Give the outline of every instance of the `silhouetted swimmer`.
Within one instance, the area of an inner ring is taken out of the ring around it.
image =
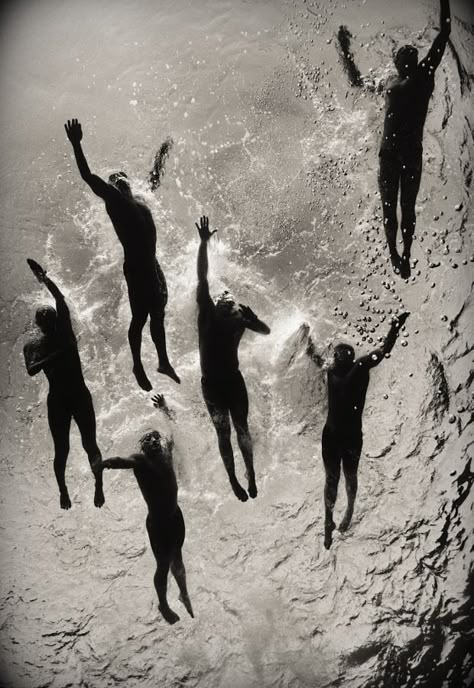
[[[127,285],[132,318],[128,332],[128,336],[133,359],[133,371],[140,387],[146,391],[152,390],[152,386],[144,370],[141,359],[142,329],[150,315],[150,332],[157,351],[159,362],[158,372],[168,376],[176,382],[181,382],[168,360],[164,322],[168,294],[165,277],[156,258],[156,228],[150,210],[142,200],[132,194],[127,176],[123,171],[110,175],[108,183],[91,172],[81,147],[82,129],[77,119],[71,119],[65,125],[66,133],[73,147],[76,160],[81,176],[95,194],[104,200],[107,212],[124,250],[124,259],[123,270]]]
[[[185,525],[182,513],[177,501],[178,488],[172,461],[172,442],[164,440],[158,431],[154,430],[145,434],[140,440],[141,451],[126,458],[116,457],[105,459],[101,465],[102,469],[133,469],[137,482],[148,507],[146,525],[151,545],[157,564],[154,582],[159,602],[159,610],[168,623],[173,624],[179,620],[179,616],[170,608],[167,599],[167,588],[168,574],[170,569],[178,585],[181,600],[190,616],[194,616],[186,585],[186,574],[182,556],[182,548],[185,538]]]
[[[334,362],[328,370],[328,415],[322,435],[322,454],[326,476],[324,495],[325,503],[325,534],[324,545],[328,550],[332,543],[332,533],[335,527],[333,516],[340,476],[341,464],[343,468],[348,502],[345,514],[339,528],[341,532],[346,531],[351,523],[358,484],[357,471],[363,442],[362,427],[362,418],[369,381],[370,369],[378,365],[393,348],[400,330],[408,317],[409,313],[404,313],[393,320],[388,334],[381,349],[376,349],[369,354],[356,360],[353,347],[347,344],[338,344],[334,350]]]
[[[202,376],[201,380],[203,396],[217,434],[219,449],[223,461],[234,493],[240,501],[246,501],[249,497],[236,478],[233,451],[231,443],[231,418],[235,429],[239,446],[244,460],[248,482],[248,494],[254,499],[257,495],[257,490],[254,470],[252,441],[248,426],[248,397],[245,382],[239,369],[238,352],[239,343],[246,329],[263,334],[270,334],[270,328],[258,318],[248,306],[237,305],[228,292],[224,292],[214,302],[209,294],[208,273],[208,257],[207,253],[208,241],[215,232],[210,233],[208,217],[203,216],[196,225],[201,239],[197,263],[198,283],[197,292],[200,359]]]
[[[96,441],[96,420],[92,399],[83,377],[77,342],[71,323],[70,313],[63,294],[38,263],[30,259],[26,259],[37,280],[46,286],[56,301],[56,310],[50,306],[41,306],[36,313],[36,323],[41,332],[40,336],[28,341],[24,347],[24,356],[28,374],[32,377],[42,370],[48,379],[49,389],[47,404],[49,425],[54,444],[54,469],[60,492],[60,505],[64,510],[72,507],[65,479],[65,470],[70,447],[69,441],[71,420],[75,420],[80,432],[83,447],[87,454],[95,479],[94,505],[100,508],[104,503],[101,473],[96,471],[101,459],[101,454]]]
[[[410,277],[410,256],[416,220],[415,205],[420,185],[422,170],[422,150],[423,132],[429,101],[434,89],[434,75],[444,53],[451,30],[449,0],[441,0],[440,23],[441,29],[426,57],[418,64],[418,51],[412,46],[406,45],[399,49],[394,59],[398,74],[389,78],[386,84],[385,117],[383,136],[379,154],[379,186],[382,202],[385,231],[392,264],[395,271],[405,279]],[[398,225],[397,214],[397,200],[400,189],[401,226],[404,249],[401,258],[397,250],[396,243]]]

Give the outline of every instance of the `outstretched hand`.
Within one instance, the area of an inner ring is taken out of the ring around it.
[[[152,397],[152,401],[155,408],[165,409],[167,406],[166,401],[163,394],[157,394]]]
[[[207,216],[202,216],[200,219],[200,224],[196,223],[195,224],[198,230],[200,237],[202,241],[208,241],[217,231],[216,229],[212,232],[209,231],[209,220]]]
[[[81,126],[80,122],[76,119],[71,119],[73,120],[68,120],[66,124],[64,125],[66,132],[68,138],[72,144],[79,143],[82,139],[83,135]]]
[[[32,259],[28,258],[27,261],[28,264],[33,273],[40,283],[44,283],[46,276],[46,272],[37,262]]]

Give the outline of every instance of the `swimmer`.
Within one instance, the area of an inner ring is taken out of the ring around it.
[[[182,513],[177,501],[178,487],[172,461],[172,442],[165,440],[158,431],[154,430],[145,434],[140,440],[141,451],[126,458],[114,457],[105,459],[101,464],[101,469],[132,469],[148,508],[146,527],[157,566],[154,578],[154,583],[159,603],[159,610],[166,621],[172,625],[179,620],[178,614],[171,609],[167,600],[167,590],[168,574],[170,570],[177,583],[180,593],[180,599],[190,616],[195,618],[187,589],[185,568],[182,556],[182,549],[185,538],[185,525]],[[154,405],[162,409],[162,399],[153,399]]]
[[[201,370],[202,375],[201,382],[203,396],[217,435],[219,450],[235,496],[241,501],[247,501],[249,495],[254,499],[257,495],[257,489],[254,469],[252,440],[248,425],[248,396],[244,379],[239,369],[238,352],[240,341],[246,329],[265,335],[270,334],[270,328],[258,318],[248,306],[238,305],[229,293],[224,291],[214,302],[210,296],[208,280],[208,256],[207,252],[209,239],[217,230],[209,232],[209,218],[202,216],[199,225],[195,223],[201,239],[197,262],[198,284],[197,290],[199,343]],[[234,457],[231,442],[231,430],[230,419],[232,419],[238,442],[245,464],[248,483],[248,495],[237,479],[235,472]]]
[[[347,508],[339,529],[343,533],[349,528],[352,519],[358,484],[357,472],[363,443],[362,418],[369,381],[370,369],[380,364],[393,348],[401,328],[410,314],[404,313],[393,320],[388,334],[382,347],[356,360],[353,347],[347,344],[338,344],[334,350],[334,361],[328,371],[328,414],[322,435],[322,455],[326,477],[324,493],[325,509],[325,534],[324,545],[328,550],[332,543],[332,534],[335,527],[333,516],[342,464],[345,479],[347,496]]]
[[[73,148],[80,175],[96,195],[104,200],[106,209],[115,231],[124,251],[123,271],[127,285],[132,318],[128,333],[128,337],[133,360],[133,372],[139,386],[146,391],[150,391],[152,387],[143,367],[141,356],[142,331],[150,315],[150,333],[158,355],[158,372],[168,376],[176,382],[181,382],[168,359],[164,322],[168,294],[166,280],[156,257],[156,228],[150,210],[142,200],[132,194],[127,175],[123,172],[117,172],[109,176],[108,183],[91,172],[81,147],[82,129],[77,119],[71,119],[65,125],[65,130]]]
[[[47,378],[49,385],[47,404],[49,425],[54,444],[54,469],[60,493],[60,508],[65,509],[71,508],[71,502],[65,480],[65,470],[70,447],[69,441],[71,421],[74,419],[79,429],[83,447],[88,456],[89,462],[95,478],[95,488],[94,503],[96,507],[102,507],[104,500],[101,472],[97,472],[97,467],[101,460],[101,454],[96,441],[96,420],[92,399],[83,377],[77,342],[71,323],[70,313],[64,297],[57,285],[47,276],[46,272],[38,263],[31,259],[27,259],[28,264],[38,281],[45,285],[55,299],[56,309],[51,306],[41,306],[36,312],[36,324],[42,334],[27,342],[24,347],[24,356],[28,375],[33,376],[43,371]]]
[[[385,118],[383,136],[379,154],[379,173],[378,180],[381,197],[386,237],[392,264],[395,272],[405,279],[411,275],[410,258],[416,220],[415,205],[420,185],[422,170],[422,153],[423,131],[430,99],[434,89],[434,76],[444,54],[451,30],[449,0],[440,0],[440,30],[425,58],[418,64],[418,52],[412,45],[405,45],[398,50],[394,59],[398,75],[390,77],[386,83]],[[401,257],[397,250],[396,243],[398,226],[397,211],[397,201],[400,190],[401,228],[404,249]]]

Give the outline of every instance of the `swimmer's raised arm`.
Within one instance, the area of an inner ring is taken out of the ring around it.
[[[48,277],[46,271],[37,262],[29,258],[27,260],[28,265],[39,282],[45,285],[55,299],[59,327],[72,333],[72,328],[69,309],[63,294],[55,282]]]
[[[420,68],[434,72],[439,65],[444,54],[451,30],[451,21],[449,0],[440,0],[440,31],[436,37],[427,55],[420,63]]]
[[[250,307],[239,304],[240,309],[245,327],[255,332],[266,335],[270,334],[271,330],[264,322],[260,320]]]
[[[208,262],[207,245],[209,240],[216,231],[210,232],[209,229],[209,218],[203,215],[200,219],[200,224],[195,223],[201,240],[198,253],[197,266],[198,283],[197,292],[197,301],[200,306],[202,306],[211,301],[210,297],[208,279]]]
[[[392,322],[388,333],[381,348],[375,349],[369,354],[360,358],[356,361],[355,366],[365,366],[371,368],[380,364],[386,355],[391,352],[395,344],[401,329],[410,313],[406,312],[394,318]]]
[[[73,147],[76,161],[81,177],[89,186],[95,194],[104,199],[110,190],[111,186],[98,176],[91,173],[90,169],[82,149],[81,142],[83,136],[81,124],[76,118],[68,121],[64,126],[66,131],[67,136]]]

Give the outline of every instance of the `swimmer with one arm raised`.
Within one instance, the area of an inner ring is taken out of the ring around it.
[[[210,233],[208,217],[203,216],[196,225],[200,238],[197,265],[198,284],[197,290],[199,346],[202,377],[201,381],[203,396],[217,435],[219,450],[235,496],[241,501],[247,501],[249,495],[254,499],[257,495],[253,455],[253,446],[247,420],[249,407],[247,391],[244,379],[239,369],[238,348],[242,337],[246,329],[265,335],[270,334],[270,328],[258,318],[248,306],[237,305],[228,292],[224,292],[214,302],[210,295],[208,279],[208,242],[217,229]],[[234,456],[231,441],[231,418],[237,435],[238,444],[244,460],[248,482],[248,494],[238,481],[235,472]]]
[[[363,443],[362,418],[369,381],[370,370],[381,363],[392,350],[409,313],[404,313],[394,319],[382,347],[355,360],[355,352],[351,345],[340,343],[334,348],[334,361],[328,371],[328,413],[322,436],[322,455],[326,476],[324,493],[325,509],[325,534],[324,545],[328,550],[332,543],[332,533],[335,528],[333,513],[336,501],[342,463],[346,485],[347,499],[347,509],[339,528],[342,533],[349,528],[352,519],[358,484],[357,472]]]
[[[133,371],[139,386],[146,391],[150,391],[152,386],[145,372],[141,359],[142,331],[150,315],[150,333],[156,349],[159,361],[158,372],[168,376],[176,382],[181,382],[168,359],[164,322],[168,294],[166,280],[156,257],[156,229],[151,212],[144,202],[133,194],[125,172],[117,172],[109,176],[108,183],[91,172],[82,149],[81,142],[83,135],[81,125],[76,118],[65,123],[66,134],[72,145],[80,175],[95,194],[104,200],[106,209],[115,231],[124,251],[123,271],[127,285],[132,318],[128,333],[128,337],[133,360]]]
[[[379,155],[379,175],[378,180],[382,204],[385,232],[391,261],[395,272],[405,279],[411,275],[410,256],[416,220],[415,206],[420,184],[422,171],[423,133],[429,102],[434,89],[434,76],[444,54],[451,30],[449,0],[440,0],[440,30],[425,58],[418,63],[418,50],[409,44],[398,49],[394,60],[398,75],[389,78],[386,85],[384,130]],[[399,255],[396,244],[398,227],[397,202],[399,191],[401,211],[401,228],[403,243],[403,255]]]
[[[67,510],[72,506],[65,480],[65,470],[70,447],[69,439],[71,422],[74,418],[79,429],[84,450],[87,454],[95,479],[94,506],[101,507],[104,503],[101,472],[96,469],[101,460],[101,454],[96,441],[96,419],[91,395],[84,381],[76,338],[72,327],[69,309],[63,294],[55,283],[47,275],[45,270],[34,260],[27,259],[28,265],[39,282],[45,286],[55,299],[56,309],[51,306],[41,306],[36,312],[36,323],[42,335],[27,342],[24,347],[24,356],[28,375],[34,376],[43,370],[48,380],[49,388],[47,403],[49,425],[54,444],[54,469],[60,493],[60,507]]]
[[[177,501],[178,487],[172,459],[173,441],[168,441],[155,429],[144,435],[140,440],[140,451],[124,458],[118,456],[105,459],[100,465],[100,470],[109,469],[132,469],[148,508],[146,524],[151,546],[156,560],[157,567],[154,577],[154,584],[158,597],[160,613],[169,624],[173,624],[179,620],[179,616],[169,606],[167,599],[167,586],[169,569],[177,582],[180,593],[180,599],[190,616],[195,618],[187,590],[186,573],[182,555],[182,549],[185,538],[185,525],[182,513]],[[156,395],[153,399],[154,406],[163,410],[168,415],[167,407],[162,395]]]

